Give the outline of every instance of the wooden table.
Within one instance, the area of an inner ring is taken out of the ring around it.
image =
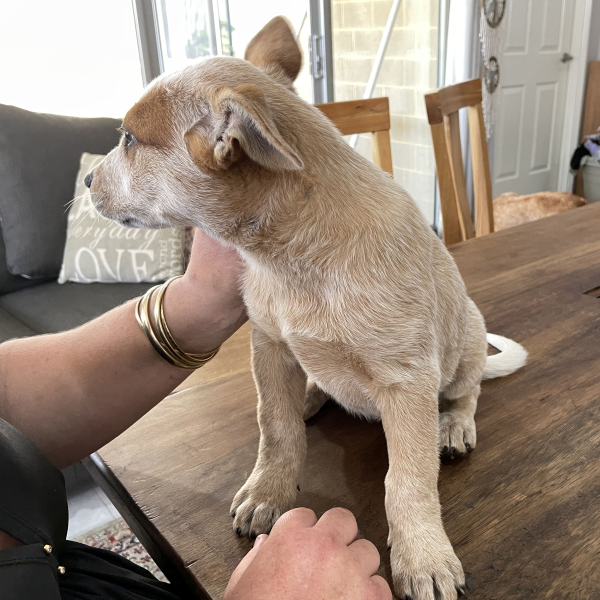
[[[471,295],[484,314],[490,331],[521,341],[530,353],[530,364],[513,376],[483,383],[477,416],[478,442],[476,452],[441,468],[439,487],[446,529],[467,574],[470,600],[587,599],[600,598],[600,298],[600,203],[457,245],[451,249]],[[192,376],[187,383],[125,433],[97,453],[89,463],[95,476],[168,576],[195,596],[220,599],[232,571],[251,544],[234,536],[229,509],[232,498],[251,471],[257,454],[258,430],[255,413],[256,395],[249,364],[248,327],[229,340],[216,360]],[[328,405],[308,423],[308,454],[298,503],[321,513],[334,506],[345,506],[355,513],[362,534],[376,544],[382,556],[381,574],[390,579],[383,483],[387,467],[386,445],[381,425],[355,419],[333,405]]]

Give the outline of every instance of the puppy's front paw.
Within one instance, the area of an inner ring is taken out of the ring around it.
[[[263,533],[269,533],[274,524],[283,513],[293,508],[296,495],[296,486],[286,490],[282,481],[278,479],[276,475],[265,472],[262,476],[256,477],[252,474],[246,483],[235,496],[231,508],[231,516],[234,517],[233,528],[237,535],[241,537],[248,535],[252,539]]]
[[[453,459],[464,455],[473,451],[476,445],[476,426],[473,416],[461,414],[460,412],[451,410],[439,413],[439,452],[443,459]]]
[[[404,533],[395,536],[391,534],[388,540],[388,544],[391,548],[391,555],[390,559],[395,592],[400,599],[410,598],[414,600],[456,600],[464,588],[465,582],[464,574],[461,563],[456,556],[448,539],[443,530],[432,536],[429,527],[426,533],[414,537],[408,536]]]

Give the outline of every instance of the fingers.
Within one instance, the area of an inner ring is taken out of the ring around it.
[[[335,540],[349,546],[355,540],[358,533],[358,528],[356,520],[351,511],[343,508],[334,508],[324,513],[317,523],[315,527],[331,536]]]
[[[374,545],[369,541],[365,539],[360,539],[351,543],[348,549],[362,572],[370,576],[376,573],[380,565],[380,556],[378,551]]]
[[[312,527],[318,522],[314,511],[307,508],[295,508],[283,514],[276,522],[272,529],[271,534],[274,534],[291,527],[306,528]]]
[[[370,578],[370,584],[372,588],[373,592],[370,598],[374,600],[392,600],[393,596],[390,587],[385,579],[380,576],[376,575]]]
[[[257,537],[253,547],[244,557],[237,566],[232,575],[228,584],[224,597],[226,598],[228,590],[232,590],[235,586],[256,555],[261,545],[267,540],[269,536],[265,534],[262,534]]]
[[[255,550],[261,546],[268,538],[268,534],[260,534],[256,539],[253,548],[253,550]]]

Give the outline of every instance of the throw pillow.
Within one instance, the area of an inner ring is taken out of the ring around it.
[[[137,229],[124,227],[114,221],[102,217],[93,206],[90,193],[84,183],[85,176],[103,160],[104,156],[85,153],[81,157],[80,167],[75,188],[75,197],[69,210],[67,236],[59,283],[70,281],[81,283],[101,282],[106,283],[127,282],[131,283],[158,282],[182,273],[184,268],[183,248],[184,240],[184,230],[175,228],[163,229]]]

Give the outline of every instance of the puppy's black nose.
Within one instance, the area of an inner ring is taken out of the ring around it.
[[[85,186],[88,188],[90,188],[92,183],[93,177],[93,171],[89,173],[88,173],[85,178],[84,181]]]

